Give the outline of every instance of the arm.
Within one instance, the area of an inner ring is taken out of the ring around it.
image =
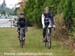
[[[51,17],[52,27],[55,27],[55,24],[54,19],[52,14]]]
[[[45,27],[44,22],[44,15],[42,13],[42,23],[43,29]]]
[[[50,15],[51,21],[53,26],[55,24],[54,21],[53,15]]]
[[[17,22],[17,32],[19,32],[20,28],[19,23],[19,19]]]
[[[28,31],[28,29],[27,26],[28,28],[27,23],[27,19],[25,19],[25,31]]]

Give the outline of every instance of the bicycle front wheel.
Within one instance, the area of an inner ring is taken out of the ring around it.
[[[51,37],[50,40],[48,42],[48,47],[50,50],[51,46]]]

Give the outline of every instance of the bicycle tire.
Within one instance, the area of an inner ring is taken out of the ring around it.
[[[24,40],[21,40],[20,43],[21,48],[25,47],[24,46]]]
[[[52,48],[51,47],[51,37],[50,40],[48,43],[48,49]]]

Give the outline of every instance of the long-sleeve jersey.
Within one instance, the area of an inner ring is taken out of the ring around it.
[[[42,25],[44,29],[46,25],[45,24],[45,19],[48,18],[49,18],[49,25],[48,26],[49,28],[53,26],[51,25],[54,25],[54,20],[53,16],[49,13],[47,14],[42,14]]]
[[[27,20],[23,18],[19,18],[18,22],[17,23],[17,27],[18,27],[22,28],[27,27]]]

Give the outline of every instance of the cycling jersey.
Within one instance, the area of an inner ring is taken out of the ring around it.
[[[42,16],[42,25],[44,29],[47,25],[50,29],[52,26],[53,24],[54,26],[54,21],[53,16],[49,13],[45,14],[47,13],[43,13]]]

